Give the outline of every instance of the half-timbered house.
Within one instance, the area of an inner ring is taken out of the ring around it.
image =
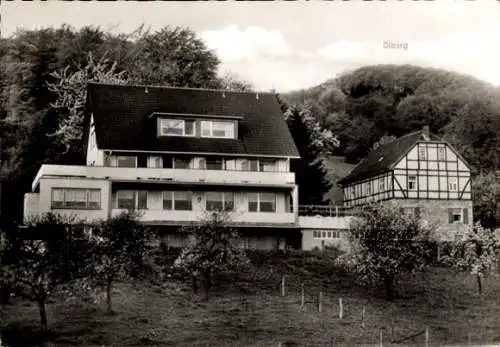
[[[405,135],[388,143],[382,144],[370,152],[348,175],[338,182],[343,187],[344,201],[344,207],[355,207],[377,201],[386,201],[398,204],[405,213],[414,213],[419,215],[425,220],[432,224],[437,235],[440,240],[452,240],[461,235],[467,226],[472,223],[471,175],[469,166],[462,156],[446,141],[433,134],[429,133],[429,129],[426,125],[422,130]]]

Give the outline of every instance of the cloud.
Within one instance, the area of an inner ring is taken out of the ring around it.
[[[214,49],[221,60],[221,71],[230,71],[251,82],[257,89],[285,91],[304,88],[319,84],[346,70],[373,64],[412,64],[428,67],[442,68],[472,75],[494,84],[500,84],[500,71],[497,67],[500,56],[500,47],[495,38],[500,36],[500,31],[462,31],[430,39],[406,40],[400,37],[390,36],[376,40],[359,40],[339,39],[312,50],[304,50],[290,46],[281,31],[252,26],[245,28],[232,25],[221,29],[204,31],[200,35],[210,49]]]
[[[224,62],[231,62],[254,59],[259,57],[268,56],[280,56],[287,55],[292,53],[292,49],[286,42],[281,32],[277,30],[268,30],[263,28],[251,26],[241,30],[237,25],[232,25],[222,29],[202,31],[201,37],[209,48],[215,50],[220,59]]]

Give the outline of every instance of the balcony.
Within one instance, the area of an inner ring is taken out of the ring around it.
[[[146,168],[129,168],[86,166],[52,165],[42,165],[35,178],[32,185],[33,192],[35,191],[42,177],[57,177],[61,178],[68,177],[74,177],[100,179],[107,179],[116,182],[135,182],[142,181],[152,183],[166,183],[168,182],[184,184],[196,184],[201,185],[205,184],[226,186],[229,185],[242,186],[271,187],[293,189],[295,182],[295,176],[293,172],[267,172],[216,170],[184,169]]]
[[[265,213],[243,212],[234,212],[229,214],[231,224],[246,226],[291,227],[296,227],[295,217],[295,213]],[[153,210],[139,210],[140,215],[139,220],[145,224],[170,225],[175,225],[188,224],[192,222],[201,221],[209,217],[209,213],[205,211],[175,211]],[[111,214],[114,217],[126,211],[125,209],[112,209]]]
[[[321,229],[326,230],[330,229],[334,230],[339,229],[344,230],[349,228],[349,224],[354,215],[354,210],[342,206],[308,205],[299,205],[298,215],[298,225],[304,229]]]

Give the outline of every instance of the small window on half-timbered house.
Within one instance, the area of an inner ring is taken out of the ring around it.
[[[416,190],[417,182],[417,177],[415,176],[408,176],[408,190]]]
[[[371,195],[371,182],[369,182],[371,181],[367,182],[363,185],[365,185],[365,195],[367,196]]]
[[[448,187],[449,191],[457,191],[458,189],[457,178],[455,177],[449,177],[448,180]]]
[[[426,160],[426,148],[424,147],[419,147],[418,154],[419,159],[422,160]]]
[[[379,192],[384,192],[385,190],[385,180],[384,178],[380,178],[379,181],[379,187],[378,185]]]
[[[444,161],[446,157],[445,154],[445,148],[441,147],[439,148],[438,149],[438,160],[443,161]]]

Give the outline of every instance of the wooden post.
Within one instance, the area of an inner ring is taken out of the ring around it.
[[[425,329],[425,346],[428,347],[429,347],[429,330],[427,326]]]
[[[379,338],[379,346],[382,347],[383,347],[383,336],[382,329],[380,329]]]
[[[318,301],[318,311],[321,312],[322,312],[322,297],[323,293],[321,292],[319,292]]]
[[[438,242],[437,249],[437,261],[439,262],[441,259],[441,246]]]
[[[285,290],[285,276],[282,276],[281,287],[281,293],[283,297],[284,297],[286,293]]]
[[[339,319],[343,319],[343,307],[342,298],[339,298]]]
[[[305,298],[304,287],[304,283],[301,283],[301,308],[304,308],[305,304]]]
[[[471,344],[471,340],[472,340],[471,336],[471,332],[469,330],[468,335],[468,346],[472,345]]]
[[[365,325],[365,306],[363,306],[362,309],[362,320],[361,324],[364,329]]]

